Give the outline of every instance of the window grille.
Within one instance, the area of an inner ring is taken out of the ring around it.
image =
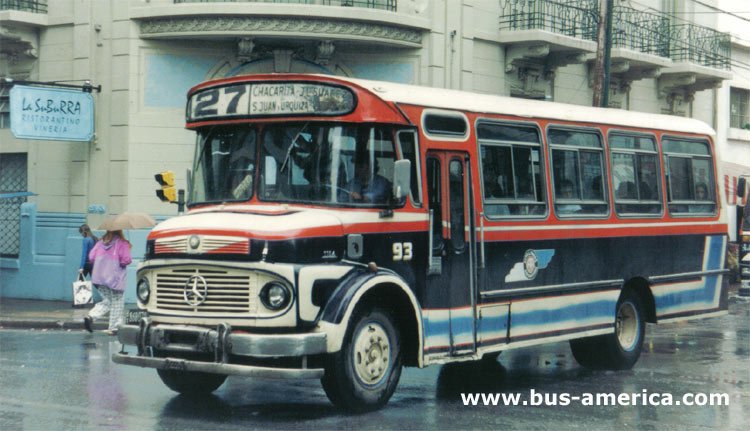
[[[13,196],[13,193],[27,192],[27,153],[5,153],[0,155],[0,257],[18,257],[20,248],[20,205],[26,201],[26,196]]]

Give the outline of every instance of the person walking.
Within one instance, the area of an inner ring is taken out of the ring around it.
[[[90,252],[93,248],[98,239],[92,232],[90,228],[87,224],[82,224],[79,228],[79,232],[83,238],[82,252],[78,272],[84,277],[88,276],[91,273],[92,267],[88,257]]]
[[[84,319],[84,328],[93,333],[92,325],[95,320],[109,313],[109,323],[107,333],[111,335],[116,335],[118,326],[123,323],[124,291],[126,284],[126,266],[132,262],[130,242],[125,239],[121,230],[108,230],[101,240],[97,242],[89,254],[89,261],[93,264],[92,282],[98,289],[103,299],[101,302],[97,303]]]

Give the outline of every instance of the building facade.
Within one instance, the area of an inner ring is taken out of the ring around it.
[[[0,76],[6,78],[0,97],[0,245],[0,296],[47,299],[68,299],[80,256],[79,224],[87,222],[95,229],[107,214],[144,210],[159,219],[176,215],[176,207],[156,199],[153,174],[169,169],[177,173],[177,185],[183,187],[193,154],[195,137],[183,128],[187,89],[203,80],[246,73],[273,72],[323,73],[586,105],[592,105],[598,0],[301,0],[233,1],[183,0],[0,0]],[[702,120],[715,128],[732,176],[750,172],[750,127],[748,123],[749,70],[733,73],[739,64],[750,65],[750,37],[732,39],[729,30],[719,31],[720,17],[712,8],[732,8],[726,1],[616,0],[613,12],[610,106],[627,110],[687,116]],[[16,139],[10,130],[8,95],[14,81],[101,84],[101,92],[93,92],[95,135],[90,142]],[[143,253],[146,231],[130,231],[135,259]],[[134,300],[132,287],[125,299]]]

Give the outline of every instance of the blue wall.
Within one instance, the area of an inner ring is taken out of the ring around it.
[[[191,87],[203,81],[210,70],[217,62],[217,58],[194,56],[181,56],[161,54],[146,55],[146,87],[144,93],[144,102],[146,106],[161,108],[185,108],[186,94]]]
[[[13,298],[52,300],[72,301],[72,283],[76,278],[82,250],[82,238],[78,232],[78,227],[85,222],[85,215],[80,213],[52,213],[38,212],[35,203],[25,203],[21,205],[20,242],[20,250],[18,258],[0,258],[0,297]],[[137,265],[143,258],[148,230],[132,230],[124,232],[132,245],[133,263],[127,268],[127,285],[125,296],[125,303],[135,303],[135,274]],[[103,233],[95,230],[95,234],[100,237]]]

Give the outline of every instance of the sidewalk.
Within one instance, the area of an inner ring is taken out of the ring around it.
[[[93,306],[88,306],[84,308],[74,308],[70,302],[58,301],[0,298],[0,328],[35,329],[53,329],[84,330],[82,320]],[[108,325],[106,317],[94,323],[94,330],[106,330]],[[136,304],[125,304],[125,310],[136,308]]]

